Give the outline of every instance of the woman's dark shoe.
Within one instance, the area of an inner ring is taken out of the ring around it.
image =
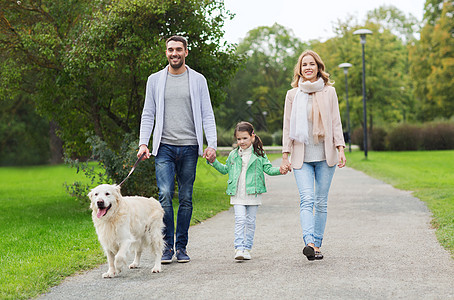
[[[307,258],[307,259],[311,261],[316,259],[315,252],[314,248],[310,246],[306,245],[303,249],[303,253]]]
[[[315,254],[314,255],[316,260],[320,260],[323,259],[324,256],[323,255],[320,251],[315,251]]]

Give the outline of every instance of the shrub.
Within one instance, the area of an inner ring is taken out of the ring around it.
[[[272,135],[273,137],[274,144],[281,146],[282,144],[282,139],[283,135],[282,130],[276,132]]]
[[[257,134],[260,138],[261,139],[264,146],[271,146],[273,143],[273,138],[271,134],[267,132],[263,131],[259,131],[261,132],[257,132]]]
[[[454,149],[454,123],[441,122],[439,123],[430,123],[425,125],[422,131],[422,149],[427,150],[441,150]]]
[[[33,102],[26,97],[19,96],[17,100],[11,101],[2,101],[0,108],[0,166],[19,166],[45,164],[49,162],[51,156],[49,145],[49,123],[36,112]]]
[[[225,130],[218,127],[217,130],[217,146],[232,146],[233,143],[235,143],[235,139],[233,135],[233,129],[231,130]]]
[[[421,131],[422,133],[420,126],[407,124],[403,124],[398,126],[389,132],[388,136],[388,140],[389,150],[397,151],[416,150],[420,149],[422,136]]]
[[[386,139],[387,133],[383,128],[379,127],[374,127],[372,131],[368,131],[368,150],[382,151],[386,149]],[[356,128],[353,132],[351,136],[351,140],[352,144],[359,145],[360,150],[364,150],[364,142],[363,140],[364,132],[363,128],[359,127],[361,128]],[[345,139],[346,144],[349,142]]]
[[[374,127],[370,135],[370,140],[371,150],[379,151],[383,151],[386,150],[386,145],[385,143],[387,134],[385,130],[382,128],[378,127]]]
[[[137,149],[138,141],[134,139],[132,135],[126,134],[124,140],[118,152],[108,148],[107,143],[103,141],[97,136],[91,136],[86,140],[91,145],[93,153],[91,160],[97,161],[98,165],[94,165],[87,162],[81,162],[77,160],[73,160],[67,157],[65,161],[73,167],[77,168],[77,172],[82,170],[86,177],[90,178],[90,184],[83,184],[80,182],[75,182],[71,184],[66,184],[66,188],[69,194],[83,202],[88,201],[87,195],[90,189],[97,185],[104,183],[114,183],[119,184],[122,180],[126,178],[137,159]],[[121,188],[122,195],[140,195],[146,197],[151,197],[158,198],[158,191],[156,183],[155,173],[154,156],[139,163],[134,172],[124,183]]]
[[[388,133],[382,128],[376,126],[370,136],[369,144],[372,150],[378,151],[387,150],[399,151],[412,150],[441,150],[454,149],[454,122],[436,122],[420,125],[402,124],[397,126]],[[363,150],[363,128],[357,128],[353,131],[352,138],[352,143],[359,145],[360,149]]]
[[[363,137],[364,136],[363,132],[363,128],[359,127],[359,128],[354,129],[351,135],[351,143],[359,146],[360,150],[364,150],[364,146]]]

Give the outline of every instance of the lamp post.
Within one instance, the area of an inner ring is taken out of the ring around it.
[[[362,46],[362,78],[363,100],[363,108],[364,130],[364,148],[365,158],[367,159],[368,146],[367,129],[367,120],[366,99],[366,92],[365,71],[365,49],[364,51],[366,40],[366,35],[368,34],[372,34],[372,31],[367,29],[360,29],[353,32],[353,34],[358,35],[360,35],[360,42]]]
[[[352,64],[348,63],[343,63],[338,66],[338,67],[343,69],[345,76],[345,82],[346,94],[346,98],[347,118],[347,132],[348,136],[349,152],[351,152],[351,137],[350,122],[349,111],[348,92],[348,68],[352,67]]]
[[[252,116],[252,112],[251,107],[253,103],[253,101],[251,100],[247,100],[246,103],[248,105],[249,115],[250,113],[249,122],[253,123],[252,122],[253,120]]]
[[[263,117],[263,122],[264,120],[263,124],[264,130],[267,131],[267,125],[266,118],[268,114],[268,113],[267,111],[263,111],[262,113]]]

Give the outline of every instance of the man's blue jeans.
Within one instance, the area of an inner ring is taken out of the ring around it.
[[[174,249],[174,234],[175,230],[174,219],[174,212],[172,202],[175,190],[175,174],[177,179],[178,187],[179,205],[177,217],[176,235],[175,250],[182,249],[186,249],[188,241],[188,231],[193,210],[192,201],[193,186],[196,174],[196,169],[198,157],[198,146],[177,146],[161,144],[157,155],[155,159],[156,176],[157,184],[159,191],[159,200],[165,212],[164,217],[164,239],[166,243],[166,249]]]
[[[300,220],[303,233],[303,237],[305,244],[314,243],[315,247],[321,247],[327,218],[327,208],[328,194],[330,186],[336,166],[329,167],[326,161],[319,161],[317,162],[304,162],[301,169],[294,169],[294,173],[300,196]]]

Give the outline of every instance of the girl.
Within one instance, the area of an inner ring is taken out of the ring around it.
[[[309,261],[324,259],[320,249],[323,238],[327,216],[327,203],[329,189],[336,165],[340,168],[344,167],[347,161],[344,152],[345,146],[336,92],[329,78],[329,74],[325,72],[325,66],[319,55],[313,51],[307,50],[301,54],[295,67],[292,85],[293,89],[289,90],[285,100],[283,132],[282,168],[293,169],[300,196],[300,219],[305,246],[303,252]],[[291,163],[288,157],[291,153]]]
[[[276,175],[285,174],[286,170],[273,167],[264,152],[262,142],[259,137],[255,134],[252,124],[245,122],[241,122],[236,125],[234,133],[238,146],[237,148],[231,151],[225,165],[216,160],[211,165],[223,174],[229,174],[228,185],[226,193],[231,196],[230,204],[234,205],[235,217],[235,238],[234,242],[235,250],[235,260],[247,260],[251,259],[250,253],[253,243],[255,228],[255,222],[258,205],[261,205],[261,194],[266,192],[264,172],[270,175]]]

